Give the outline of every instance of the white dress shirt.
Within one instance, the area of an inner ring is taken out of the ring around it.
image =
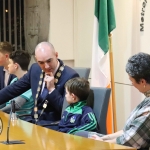
[[[10,75],[8,71],[8,69],[7,71],[4,67],[3,71],[5,72],[4,81],[4,86],[6,87],[8,84],[9,77]]]

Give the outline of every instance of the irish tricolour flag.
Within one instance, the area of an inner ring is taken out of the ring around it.
[[[108,36],[112,30],[116,27],[114,11],[113,2],[113,0],[95,0],[95,8],[94,27],[93,45],[92,54],[92,60],[91,79],[91,86],[102,87],[107,87],[110,83],[110,71],[109,52],[108,54],[109,48],[109,41]]]
[[[92,54],[92,60],[91,79],[91,86],[102,87],[110,87],[110,71],[109,52],[109,39],[108,37],[111,31],[116,27],[114,11],[113,2],[113,0],[95,0],[95,8],[94,27],[93,45]],[[112,112],[111,103],[109,103],[109,105],[107,115],[107,131],[108,133],[112,133]]]

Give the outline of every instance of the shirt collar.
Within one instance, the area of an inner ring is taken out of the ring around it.
[[[75,113],[82,114],[82,109],[80,109],[84,106],[86,106],[86,100],[82,101],[79,101],[73,104],[70,104],[65,110],[70,113]]]
[[[3,67],[3,71],[7,72],[8,74],[8,70],[4,68]]]

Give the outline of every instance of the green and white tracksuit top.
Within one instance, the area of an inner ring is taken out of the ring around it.
[[[97,127],[97,122],[95,116],[91,107],[87,106],[86,105],[86,101],[79,101],[79,102],[72,104],[67,107],[63,113],[61,120],[59,124],[59,131],[62,132],[66,133],[73,134],[78,131],[84,130],[85,131],[96,131]]]

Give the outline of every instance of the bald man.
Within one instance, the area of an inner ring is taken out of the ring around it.
[[[67,81],[72,78],[80,76],[74,71],[74,70],[67,66],[59,59],[58,58],[58,54],[55,50],[52,44],[48,42],[41,42],[36,46],[35,51],[35,57],[37,61],[37,63],[33,64],[27,74],[25,75],[19,80],[15,83],[7,87],[0,91],[0,104],[2,104],[15,97],[20,95],[26,91],[31,88],[33,96],[35,103],[32,113],[30,117],[25,118],[25,120],[30,122],[35,123],[40,125],[47,124],[52,121],[55,121],[60,120],[61,116],[62,107],[64,99],[65,94],[65,90],[64,86]]]

